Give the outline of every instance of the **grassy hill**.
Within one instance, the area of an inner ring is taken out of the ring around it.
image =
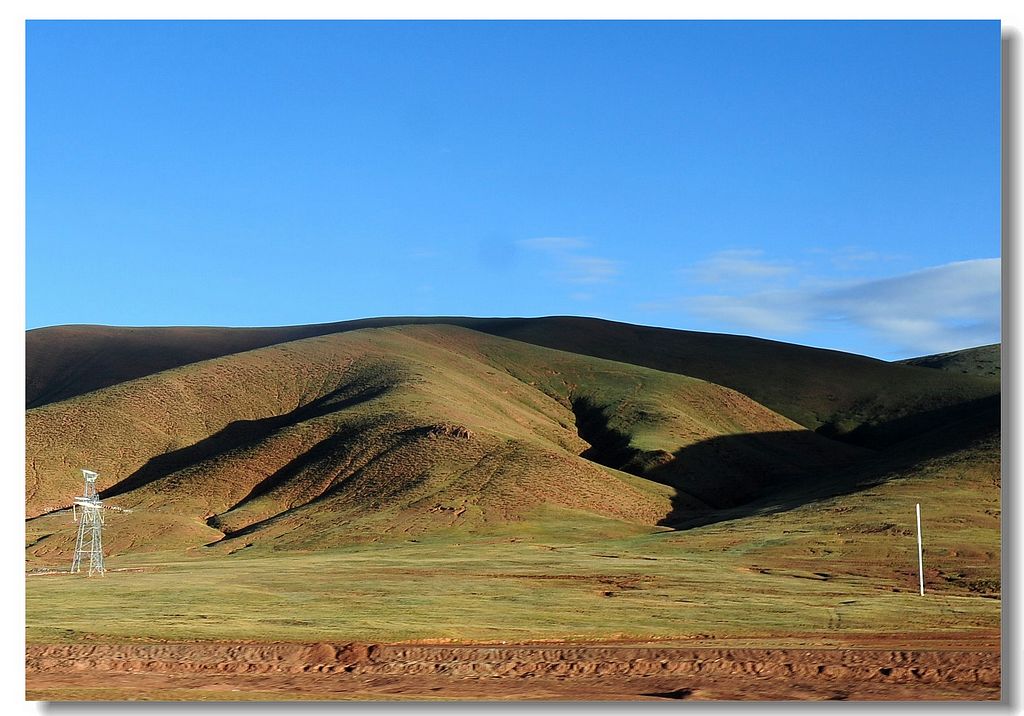
[[[30,332],[29,357],[51,340],[49,361],[31,370],[39,404],[26,413],[26,556],[29,569],[68,566],[76,528],[66,507],[81,488],[80,466],[98,470],[105,501],[135,511],[110,515],[103,533],[110,571],[102,580],[63,575],[29,577],[26,608],[28,641],[155,639],[374,640],[677,639],[686,643],[861,644],[870,639],[891,647],[997,639],[1000,616],[1000,457],[998,384],[992,380],[737,337],[648,329],[585,319],[464,319],[481,330],[452,325],[304,327],[294,329],[90,329],[62,340],[62,328]],[[885,428],[883,449],[869,450],[826,437],[735,389],[678,373],[685,367],[724,376],[798,412],[823,403],[870,419],[849,429]],[[915,503],[923,505],[927,596],[917,596]],[[589,350],[630,359],[617,361],[585,355]],[[825,400],[812,391],[832,376]],[[537,345],[545,341],[579,349],[569,352]]]
[[[999,380],[1000,376],[1000,360],[1001,344],[994,344],[956,351],[907,359],[897,362],[907,365],[937,369],[957,374],[977,376]]]
[[[78,466],[99,470],[103,496],[138,513],[130,521],[138,533],[120,535],[112,526],[109,547],[114,550],[210,544],[228,535],[234,547],[269,538],[279,545],[305,549],[395,533],[411,534],[453,525],[484,526],[514,521],[539,507],[551,505],[652,527],[672,515],[701,513],[739,503],[794,482],[821,479],[824,469],[864,457],[861,450],[820,437],[737,392],[693,378],[552,350],[451,326],[412,326],[338,333],[276,345],[179,367],[27,411],[27,507],[30,518],[67,507],[80,489]],[[65,559],[74,533],[62,512],[49,537],[40,532],[31,554]]]
[[[914,366],[891,363],[851,354],[747,337],[647,327],[587,318],[555,317],[530,319],[416,318],[372,318],[331,324],[254,329],[192,328],[118,328],[91,326],[68,326],[38,329],[27,333],[27,405],[32,408],[195,361],[317,335],[327,335],[370,327],[444,323],[564,351],[623,362],[697,378],[733,388],[807,428],[870,447],[882,447],[930,429],[931,425],[968,414],[977,408],[975,401],[999,395],[998,381],[987,377],[941,374]]]
[[[531,512],[523,522],[495,524],[485,532],[454,526],[414,537],[396,536],[380,543],[352,542],[323,552],[274,551],[272,542],[259,541],[230,555],[132,552],[107,560],[117,570],[98,580],[55,575],[29,578],[26,607],[28,642],[187,639],[347,641],[445,640],[508,643],[533,640],[676,640],[681,644],[832,646],[873,643],[889,649],[971,647],[985,639],[997,643],[1000,620],[999,443],[989,434],[949,454],[902,468],[858,491],[782,508],[770,501],[706,525],[680,530],[641,527],[578,510],[550,507]],[[915,502],[923,506],[926,596],[917,595]],[[140,517],[135,513],[110,519],[110,532]]]

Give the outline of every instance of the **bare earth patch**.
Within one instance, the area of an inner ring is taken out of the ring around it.
[[[963,640],[911,650],[878,647],[850,648],[681,647],[655,645],[579,644],[494,645],[225,643],[95,644],[29,645],[26,652],[27,697],[32,700],[252,700],[417,699],[738,700],[771,699],[998,700],[1000,696],[1000,660],[997,640],[980,639],[966,649]]]

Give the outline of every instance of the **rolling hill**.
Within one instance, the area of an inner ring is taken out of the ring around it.
[[[30,642],[149,640],[502,640],[651,639],[808,644],[987,644],[998,639],[1000,612],[1000,407],[997,381],[752,339],[632,327],[587,319],[460,319],[476,328],[419,319],[379,319],[380,324],[260,329],[46,329],[29,333],[29,377],[37,404],[26,412],[26,490],[27,632]],[[104,580],[66,574],[77,528],[67,507],[81,489],[80,467],[98,469],[105,503],[134,510],[110,515],[103,532],[109,571]],[[734,388],[682,373],[683,368],[727,379],[798,415],[831,409],[851,421],[846,438],[877,438],[870,449],[827,437],[829,423],[802,423]],[[914,508],[924,512],[926,598],[918,596]],[[545,341],[577,349],[569,351],[538,345]]]
[[[732,388],[809,429],[868,447],[883,447],[928,430],[935,424],[986,410],[999,393],[998,379],[968,375],[940,375],[936,371],[839,352],[746,337],[639,326],[589,318],[568,317],[487,319],[483,318],[397,318],[366,319],[328,324],[271,328],[118,328],[95,326],[65,326],[30,330],[26,337],[26,406],[33,408],[194,362],[301,339],[375,327],[443,323],[563,351],[622,362],[701,379]]]
[[[832,468],[862,459],[868,452],[820,436],[733,390],[698,379],[545,348],[448,325],[355,330],[284,343],[180,366],[27,411],[27,508],[29,518],[66,508],[80,489],[78,466],[99,470],[103,497],[136,510],[141,533],[118,537],[113,529],[111,548],[193,546],[228,538],[247,543],[269,537],[281,545],[308,548],[392,533],[414,533],[456,525],[481,527],[518,520],[549,505],[639,525],[655,526],[672,516],[701,514],[742,503],[785,486],[822,480]],[[68,550],[71,531],[65,527],[59,540],[40,535],[34,553]]]
[[[1000,376],[1000,360],[1001,344],[993,344],[973,348],[907,359],[897,362],[907,365],[937,369],[958,374],[977,376],[999,380]]]

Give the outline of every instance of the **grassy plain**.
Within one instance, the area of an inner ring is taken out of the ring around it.
[[[687,640],[734,642],[767,640],[774,644],[840,644],[874,639],[909,646],[944,636],[991,635],[999,626],[998,468],[989,446],[926,464],[869,490],[780,511],[766,505],[761,513],[687,530],[650,529],[574,511],[546,509],[525,521],[492,527],[488,532],[445,530],[413,540],[386,540],[309,553],[283,553],[258,545],[228,555],[160,553],[124,555],[108,561],[112,571],[102,578],[61,575],[28,577],[27,632],[29,642],[167,640],[320,640],[509,642],[539,640]],[[914,504],[923,503],[927,595],[917,595]]]
[[[734,346],[743,350],[719,367],[729,382],[750,382],[779,413],[735,390],[672,372],[569,353],[451,326],[398,327],[316,336],[263,347],[163,369],[28,411],[27,636],[29,643],[150,640],[527,642],[608,640],[843,645],[876,640],[891,646],[994,638],[1000,622],[1000,464],[996,381],[765,342],[553,318],[553,322],[480,324],[539,342],[551,338],[580,351],[624,358],[629,349],[666,368],[695,367],[702,376]],[[105,577],[31,572],[68,564],[76,528],[64,508],[81,487],[75,468],[87,465],[118,480],[103,497],[136,512],[111,515],[106,528],[109,573]],[[825,426],[841,415],[907,438],[895,449],[877,451],[830,440],[801,426]],[[914,503],[923,505],[927,594],[918,595]],[[912,413],[962,400],[988,411]],[[900,421],[909,410],[916,422],[909,431]],[[213,332],[208,350],[223,348]]]

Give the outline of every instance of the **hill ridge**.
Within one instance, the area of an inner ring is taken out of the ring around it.
[[[1001,371],[1000,361],[1001,344],[997,343],[978,346],[970,348],[905,359],[896,362],[901,364],[942,370],[958,374],[979,376],[999,380]]]
[[[28,411],[30,517],[67,504],[79,487],[71,466],[86,462],[103,475],[122,474],[117,484],[104,486],[102,496],[142,510],[168,507],[185,522],[153,527],[171,532],[191,523],[183,538],[208,544],[243,535],[312,545],[371,532],[381,520],[416,530],[457,523],[478,524],[517,518],[546,503],[652,526],[681,510],[708,510],[715,480],[732,481],[730,501],[747,499],[790,479],[805,479],[820,467],[859,457],[856,449],[824,439],[733,390],[700,380],[617,362],[576,355],[453,326],[431,325],[369,329],[306,339],[194,363]],[[627,436],[628,455],[597,464],[583,457],[595,447],[580,436],[580,399],[599,414],[602,430]],[[738,436],[724,453],[702,450],[680,461],[680,454],[711,438]],[[797,450],[768,449],[773,439]],[[167,436],[178,436],[175,446],[166,445]],[[95,459],[105,444],[110,454]],[[744,477],[750,464],[760,468]]]
[[[633,364],[702,379],[737,390],[810,429],[875,448],[912,436],[917,429],[904,420],[902,432],[890,430],[886,425],[897,419],[999,393],[997,380],[959,375],[941,376],[925,368],[895,364],[864,356],[749,337],[640,326],[592,318],[561,317],[523,318],[398,317],[363,319],[336,323],[276,328],[162,328],[58,327],[39,329],[27,333],[27,401],[31,408],[113,384],[128,377],[155,372],[198,360],[311,337],[367,328],[406,325],[454,325],[536,345]]]

